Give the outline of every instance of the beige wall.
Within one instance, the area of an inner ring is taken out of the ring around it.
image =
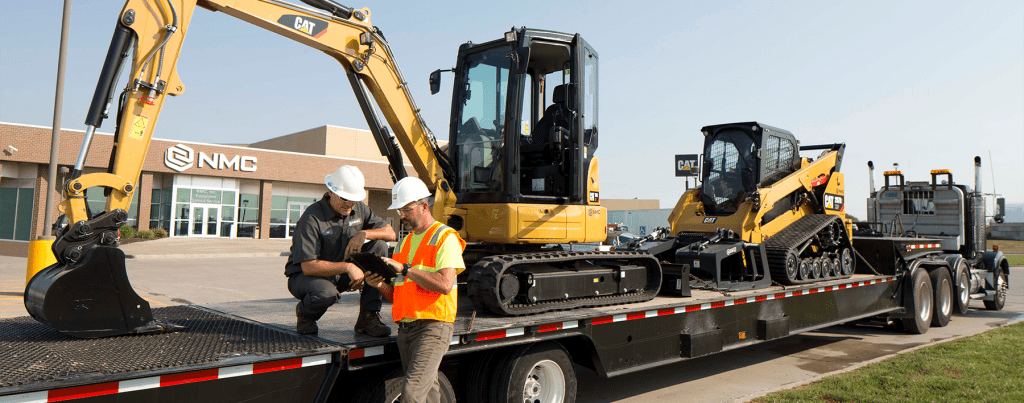
[[[656,199],[601,199],[601,205],[610,211],[629,210],[655,210],[660,209],[660,200]]]

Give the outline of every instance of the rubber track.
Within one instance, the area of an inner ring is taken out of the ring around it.
[[[480,260],[472,267],[467,281],[468,295],[478,310],[485,310],[503,316],[518,316],[553,311],[641,302],[653,299],[657,294],[661,286],[662,276],[660,265],[652,255],[642,252],[616,251],[578,252],[551,252],[489,256]],[[498,296],[498,279],[511,267],[521,264],[534,264],[550,262],[570,262],[577,260],[628,260],[630,264],[638,264],[647,267],[648,283],[640,292],[571,298],[567,300],[548,301],[526,304],[513,301],[509,305],[502,304]]]
[[[764,242],[768,257],[769,269],[773,280],[785,285],[798,284],[804,284],[852,277],[852,273],[848,275],[840,275],[808,280],[790,280],[787,275],[785,262],[788,252],[793,251],[828,225],[835,221],[842,222],[838,216],[815,214],[803,217],[774,235]],[[842,242],[835,252],[841,251],[842,248],[851,248],[849,234],[842,230]]]

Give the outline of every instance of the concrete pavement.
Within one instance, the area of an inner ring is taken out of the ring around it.
[[[288,256],[291,245],[291,239],[271,239],[265,240],[253,239],[169,237],[155,240],[136,242],[120,246],[128,259],[152,259],[231,258],[265,257]]]

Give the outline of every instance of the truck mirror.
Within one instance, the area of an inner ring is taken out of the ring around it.
[[[429,82],[431,94],[434,95],[440,91],[440,78],[441,70],[439,69],[429,74]]]
[[[994,221],[1000,224],[1004,222],[1005,210],[1005,198],[996,198],[996,210],[994,216]]]

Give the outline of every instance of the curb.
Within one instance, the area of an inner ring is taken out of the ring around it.
[[[126,254],[125,259],[142,260],[177,259],[196,259],[219,258],[239,258],[262,257],[271,257],[290,256],[290,252],[269,252],[265,253],[234,253],[212,254],[172,254],[152,255],[148,254],[136,255]]]

